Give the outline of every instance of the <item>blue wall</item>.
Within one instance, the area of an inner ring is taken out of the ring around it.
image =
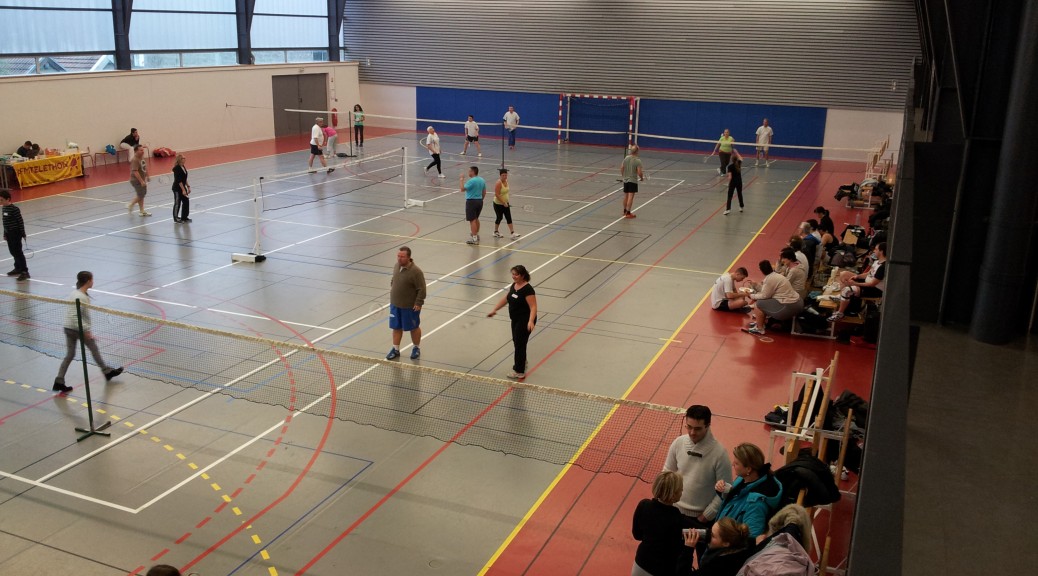
[[[739,104],[641,99],[638,133],[710,140],[714,142],[727,127],[737,141],[752,142],[763,117],[767,117],[775,132],[773,145],[823,146],[827,109],[815,107]],[[523,130],[521,124],[554,127],[558,124],[558,94],[523,93],[426,87],[417,87],[416,92],[417,117],[462,121],[471,113],[480,124],[482,134],[494,137],[502,135],[501,118],[509,105],[514,105],[521,118],[520,139],[556,141],[556,131]],[[713,144],[681,142],[651,138],[641,135],[638,142],[643,148],[651,148],[708,152],[713,149]],[[820,150],[797,150],[772,148],[774,156],[815,159],[822,157]],[[574,113],[571,129],[616,129],[612,124],[606,125],[595,119],[595,125],[583,126],[581,117]],[[432,123],[440,133],[462,134],[462,125],[440,124]],[[601,143],[591,135],[585,135],[583,140],[590,143],[615,144],[609,136]],[[746,156],[752,156],[754,152],[750,146],[736,146]],[[623,117],[621,124],[626,127],[626,108],[618,108],[617,114]],[[416,130],[423,130],[430,122],[418,122]]]

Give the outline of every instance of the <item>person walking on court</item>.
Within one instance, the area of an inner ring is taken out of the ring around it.
[[[438,173],[440,178],[446,178],[442,171],[442,167],[440,154],[441,152],[440,139],[433,126],[427,126],[427,136],[425,140],[425,146],[431,155],[432,161],[425,168],[426,172],[433,167],[436,167]]]
[[[82,271],[77,274],[76,288],[69,297],[70,303],[65,318],[63,329],[66,341],[66,354],[62,361],[53,385],[53,390],[63,393],[69,393],[73,388],[65,384],[65,376],[68,368],[75,357],[79,342],[81,326],[84,344],[105,376],[106,381],[110,381],[124,371],[123,367],[111,368],[104,361],[91,331],[91,317],[89,307],[81,306],[78,314],[76,303],[77,299],[81,304],[89,305],[90,301],[88,290],[93,287],[93,274],[88,271]]]
[[[392,334],[393,346],[385,358],[391,361],[400,357],[399,348],[404,330],[409,331],[413,346],[410,357],[413,361],[420,357],[420,343],[421,339],[420,314],[427,292],[427,287],[423,272],[413,261],[411,249],[406,245],[399,248],[391,279],[391,286],[389,312],[389,323]]]
[[[186,157],[182,154],[177,154],[173,170],[173,179],[172,190],[174,195],[173,216],[174,222],[184,222],[189,223],[193,221],[189,217],[189,197],[192,189],[188,183],[188,171],[186,167]]]
[[[354,134],[355,143],[358,148],[363,147],[364,141],[364,125],[365,115],[360,103],[354,105],[352,114],[353,118]]]
[[[770,126],[767,118],[764,118],[761,126],[756,131],[756,149],[755,166],[757,166],[761,157],[765,159],[765,167],[770,166],[769,155],[769,148],[772,142],[773,134],[773,130]]]
[[[147,193],[147,185],[150,180],[147,174],[147,165],[144,159],[144,148],[139,145],[134,148],[133,155],[130,160],[130,177],[129,181],[135,192],[135,197],[128,205],[128,211],[132,213],[134,205],[138,205],[140,217],[149,217],[153,215],[145,210],[144,199]]]
[[[14,261],[14,268],[6,274],[10,276],[16,276],[18,281],[24,281],[30,278],[26,260],[22,246],[23,240],[27,238],[24,222],[19,207],[14,204],[9,189],[0,189],[0,206],[2,206],[2,215],[3,237],[7,244]]]
[[[508,179],[508,170],[505,168],[499,168],[499,178],[495,186],[495,194],[493,200],[493,207],[495,212],[494,235],[495,238],[503,238],[499,231],[500,224],[503,218],[506,221],[512,240],[518,240],[520,235],[516,233],[513,224],[510,207],[510,203]]]
[[[638,190],[638,182],[644,180],[644,174],[641,160],[638,156],[639,148],[636,144],[630,148],[629,154],[624,159],[621,165],[621,175],[623,183],[623,190],[624,194],[623,203],[623,218],[634,218],[637,216],[632,212],[634,197]]]
[[[720,160],[720,166],[718,170],[719,175],[724,175],[730,162],[733,150],[734,138],[730,135],[730,131],[726,128],[716,144],[714,149],[711,155],[717,154]]]
[[[742,157],[736,150],[733,154],[733,159],[731,163],[728,167],[729,180],[726,209],[723,214],[727,215],[731,212],[733,192],[737,192],[739,204],[739,212],[743,212],[744,208],[744,203],[742,191],[743,183],[741,171],[742,165]]]
[[[310,155],[308,165],[308,169],[311,173],[314,172],[313,167],[314,157],[319,158],[322,167],[327,168],[327,162],[324,157],[322,148],[325,144],[326,138],[324,131],[324,119],[321,117],[316,117],[314,125],[311,130],[310,149]],[[326,169],[328,174],[334,171],[334,167]]]
[[[503,119],[504,127],[507,132],[509,149],[515,150],[516,130],[521,119],[515,110],[514,106],[509,106],[508,111],[504,114]]]
[[[475,121],[473,115],[469,115],[467,120],[464,125],[466,135],[466,139],[463,148],[462,155],[466,154],[470,143],[475,143],[479,157],[482,157],[481,146],[479,142],[479,126]]]
[[[470,226],[470,239],[465,242],[471,245],[478,245],[479,239],[480,223],[479,219],[486,193],[486,182],[479,174],[479,166],[470,166],[468,174],[468,181],[463,173],[460,177],[460,190],[465,196],[465,217]]]
[[[510,269],[512,281],[507,293],[486,316],[493,317],[504,306],[508,306],[514,349],[514,358],[513,369],[507,376],[512,379],[525,379],[527,363],[527,345],[537,320],[537,304],[535,291],[530,283],[531,277],[524,265],[517,265]]]

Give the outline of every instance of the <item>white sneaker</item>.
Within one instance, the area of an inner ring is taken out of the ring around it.
[[[517,233],[513,233],[511,236],[511,240],[517,240],[519,239],[521,235]]]
[[[479,154],[476,156],[481,157],[483,156],[482,153],[477,153]]]
[[[756,161],[756,159],[754,165],[755,167],[759,165],[759,161]]]
[[[466,241],[466,244],[472,245],[476,245],[480,242],[477,236],[471,236],[469,240]]]
[[[740,205],[739,210],[740,213],[744,212],[744,208],[745,207],[741,206]]]
[[[442,179],[446,178],[446,175],[441,173],[438,177]]]
[[[468,154],[464,151],[463,151],[459,154],[462,155],[466,155]]]
[[[142,217],[149,217],[153,215],[149,212],[143,211],[138,214]]]
[[[503,235],[498,232],[499,231],[494,231],[493,236],[496,238],[503,238]]]
[[[730,210],[725,210],[723,213],[723,215],[728,215],[730,212]]]

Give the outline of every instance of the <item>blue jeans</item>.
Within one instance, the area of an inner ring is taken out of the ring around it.
[[[512,130],[508,130],[508,144],[511,148],[515,146],[516,133],[516,129],[510,129]]]

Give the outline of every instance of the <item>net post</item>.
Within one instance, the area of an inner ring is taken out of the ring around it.
[[[86,396],[89,428],[76,427],[75,431],[82,434],[76,439],[79,442],[94,435],[107,436],[111,435],[107,432],[102,432],[110,425],[110,421],[105,423],[100,428],[95,428],[94,423],[92,401],[91,397],[85,341],[86,337],[86,333],[83,327],[82,308],[82,304],[79,298],[75,298],[75,302],[79,337],[81,360],[83,369],[84,381],[84,388]]]
[[[507,124],[503,119],[501,123],[502,128],[501,147],[501,164],[500,168],[503,169],[505,168],[505,142],[508,137],[507,131]]]
[[[266,257],[261,254],[261,238],[260,223],[261,215],[260,200],[262,193],[262,182],[264,177],[254,178],[252,187],[253,195],[253,227],[254,239],[252,251],[248,253],[232,253],[232,262],[238,262],[257,263],[265,261]]]
[[[557,145],[561,145],[562,141],[562,130],[563,112],[564,94],[560,93],[559,97],[558,120]]]
[[[409,207],[410,198],[409,197],[409,184],[407,158],[407,146],[402,147],[401,165],[403,178],[404,196],[404,206],[405,208]]]

